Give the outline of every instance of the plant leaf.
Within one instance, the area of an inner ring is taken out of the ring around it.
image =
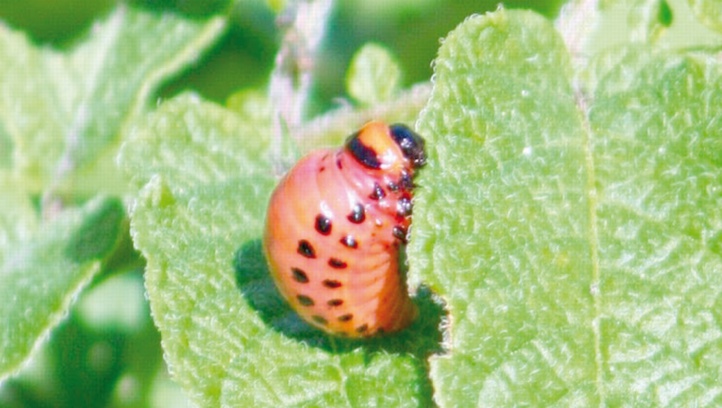
[[[721,365],[716,357],[722,349],[718,314],[722,267],[720,241],[722,190],[719,186],[722,141],[718,124],[722,123],[722,99],[717,90],[722,84],[722,70],[715,54],[691,52],[659,56],[644,64],[627,90],[599,97],[590,113],[599,197],[597,209],[600,224],[606,227],[599,230],[601,292],[607,294],[600,306],[600,329],[606,341],[600,343],[601,351],[608,361],[603,374],[609,383],[608,401],[629,399],[637,404],[668,405],[718,405],[722,399],[716,378]],[[646,352],[645,363],[640,365],[637,359]]]
[[[722,32],[722,1],[718,0],[688,0],[689,3],[697,19],[708,27],[718,32]]]
[[[223,30],[224,20],[220,18],[196,21],[184,19],[170,13],[158,14],[122,6],[92,28],[89,38],[67,53],[33,46],[26,37],[0,24],[0,59],[6,62],[0,75],[0,146],[11,145],[1,154],[13,159],[8,162],[18,176],[23,177],[32,192],[38,192],[50,185],[64,185],[66,190],[89,193],[125,191],[123,181],[108,178],[119,173],[112,171],[113,157],[116,153],[120,131],[132,118],[144,109],[149,97],[162,81],[193,61]]]
[[[722,349],[719,313],[722,288],[722,215],[721,158],[722,131],[721,68],[716,53],[678,51],[643,56],[606,67],[591,99],[578,100],[573,92],[569,56],[551,25],[533,13],[503,10],[463,22],[444,42],[437,59],[434,91],[417,127],[428,138],[429,164],[421,174],[414,215],[414,230],[408,253],[414,280],[425,282],[447,301],[450,316],[448,354],[430,360],[436,401],[442,406],[506,406],[524,404],[540,406],[654,406],[719,405],[722,393],[717,380]]]
[[[389,100],[397,93],[400,87],[402,72],[398,62],[393,54],[386,48],[377,44],[370,43],[365,45],[354,55],[347,73],[346,86],[350,95],[355,99],[365,105],[371,105]]]
[[[120,234],[124,211],[122,204],[118,200],[100,198],[90,202],[81,209],[64,211],[53,221],[38,228],[35,234],[21,237],[5,242],[0,253],[0,297],[5,300],[0,303],[0,315],[4,320],[0,330],[0,379],[12,374],[29,355],[32,350],[60,320],[65,315],[72,300],[81,291],[100,268],[100,260],[113,250]]]
[[[0,312],[6,321],[0,333],[0,379],[12,374],[36,346],[67,312],[71,302],[100,269],[100,261],[107,258],[127,231],[121,228],[124,219],[122,205],[115,199],[97,197],[102,192],[122,193],[127,190],[127,182],[114,167],[121,130],[143,110],[151,93],[161,82],[197,58],[198,54],[221,33],[225,22],[220,18],[206,20],[187,20],[173,14],[147,12],[121,5],[103,21],[92,28],[86,40],[65,53],[32,45],[27,38],[4,25],[0,25],[0,58],[4,63],[0,76],[0,188],[2,192],[0,222],[0,293],[6,301]],[[81,208],[62,211],[41,203],[43,214],[53,221],[41,222],[34,200],[49,193],[61,195],[67,206],[93,199]]]
[[[138,183],[145,183],[132,215],[132,233],[136,244],[147,259],[146,282],[154,319],[161,332],[163,345],[171,371],[190,397],[200,406],[328,406],[418,406],[430,402],[431,390],[424,371],[425,357],[438,345],[438,307],[433,305],[427,293],[419,296],[420,307],[431,317],[426,321],[420,321],[402,335],[362,342],[329,337],[307,325],[282,300],[268,273],[260,242],[267,200],[277,180],[273,175],[269,142],[270,120],[256,122],[190,96],[183,96],[166,103],[133,132],[133,136],[121,151],[120,162]]]
[[[581,56],[592,56],[604,50],[608,51],[618,47],[643,44],[650,47],[662,49],[705,46],[717,46],[722,40],[719,27],[720,5],[719,0],[604,0],[595,3],[573,2],[561,12],[558,23],[568,45]]]

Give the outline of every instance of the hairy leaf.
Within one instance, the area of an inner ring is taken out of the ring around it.
[[[124,209],[117,199],[95,199],[81,209],[64,211],[52,222],[41,224],[35,233],[6,243],[0,254],[0,298],[5,299],[0,304],[0,315],[4,319],[0,329],[0,379],[12,374],[66,313],[72,300],[81,291],[100,268],[100,260],[114,249],[124,215]]]
[[[162,334],[163,344],[171,370],[189,395],[201,406],[418,406],[431,399],[431,391],[423,368],[425,358],[437,344],[438,309],[426,294],[419,295],[420,305],[430,318],[421,321],[404,334],[393,338],[359,342],[330,337],[304,323],[284,302],[270,278],[261,246],[265,207],[276,180],[270,147],[269,120],[254,122],[211,104],[201,102],[192,96],[182,96],[166,104],[137,129],[122,151],[121,162],[138,183],[145,184],[132,215],[132,233],[136,244],[148,261],[146,282],[154,318]]]
[[[585,97],[573,92],[569,56],[552,26],[532,13],[503,11],[466,21],[445,40],[436,63],[436,80],[431,99],[419,122],[419,130],[429,138],[429,168],[422,173],[409,252],[414,279],[426,282],[449,303],[448,354],[432,358],[431,369],[436,401],[442,406],[506,406],[524,404],[539,406],[651,406],[718,405],[722,396],[717,380],[722,346],[718,313],[722,279],[722,253],[718,244],[722,228],[721,150],[722,138],[721,67],[715,53],[677,51],[609,61],[592,96]]]

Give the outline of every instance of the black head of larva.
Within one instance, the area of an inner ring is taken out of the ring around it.
[[[422,167],[426,161],[426,157],[424,147],[425,142],[423,138],[403,124],[395,124],[390,126],[390,132],[391,136],[401,149],[404,155],[412,164],[414,168]]]

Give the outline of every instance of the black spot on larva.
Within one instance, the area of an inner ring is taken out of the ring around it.
[[[359,333],[363,333],[367,331],[368,329],[368,325],[366,324],[364,324],[356,328],[356,331]]]
[[[343,169],[343,165],[341,159],[339,158],[337,158],[336,163],[337,168],[340,170],[342,170]]]
[[[347,216],[348,220],[353,223],[358,224],[362,223],[365,219],[365,212],[364,208],[360,203],[356,203],[353,208],[351,213]]]
[[[353,236],[349,235],[347,235],[340,239],[341,244],[349,248],[355,249],[358,247],[358,243],[354,238]]]
[[[312,318],[314,321],[322,325],[327,325],[328,323],[328,322],[324,317],[317,315],[313,315]]]
[[[408,173],[404,172],[403,172],[399,183],[401,187],[402,188],[406,190],[410,190],[414,188],[414,185],[411,177]]]
[[[293,267],[295,268],[291,268],[292,274],[293,279],[298,282],[301,283],[308,283],[309,281],[308,275],[303,270]]]
[[[393,182],[389,182],[387,185],[387,187],[390,191],[395,192],[396,192],[399,190],[399,186],[398,184]]]
[[[328,263],[332,268],[339,269],[344,269],[347,267],[347,263],[342,260],[333,257],[329,259]]]
[[[298,244],[298,247],[297,252],[303,256],[307,258],[311,258],[312,259],[316,257],[314,248],[313,247],[307,240],[300,240]]]
[[[374,188],[372,192],[369,196],[370,199],[374,200],[378,200],[385,197],[385,193],[381,186],[377,183],[374,183]]]
[[[406,217],[412,214],[412,203],[409,197],[404,196],[399,199],[397,203],[397,215],[400,217]]]
[[[353,314],[345,314],[343,315],[338,317],[338,321],[343,322],[347,322],[353,319]]]
[[[408,242],[407,241],[406,237],[407,233],[406,229],[400,226],[397,225],[393,227],[393,231],[392,232],[394,237],[400,240],[404,243]]]
[[[346,147],[356,160],[366,167],[372,169],[380,169],[381,165],[376,151],[370,147],[362,143],[358,137],[358,133],[356,133],[347,138]]]
[[[335,289],[341,287],[342,285],[341,281],[327,279],[322,282],[324,286],[331,289]]]
[[[330,219],[321,214],[316,216],[315,227],[316,231],[323,235],[330,235],[332,228],[332,223]]]
[[[314,304],[314,302],[312,298],[308,296],[304,295],[297,295],[297,299],[301,305],[306,306],[313,306]]]
[[[345,302],[341,299],[332,299],[327,302],[327,304],[330,306],[335,307],[340,306]]]

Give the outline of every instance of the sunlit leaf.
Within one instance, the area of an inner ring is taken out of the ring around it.
[[[719,243],[722,232],[722,127],[721,66],[715,53],[679,51],[613,61],[603,70],[594,94],[587,98],[573,92],[571,66],[564,46],[550,24],[529,12],[500,12],[467,20],[445,40],[436,63],[435,87],[418,129],[429,138],[429,168],[422,173],[414,216],[414,236],[409,248],[412,271],[447,301],[450,316],[448,353],[430,361],[436,401],[443,406],[509,406],[523,403],[538,406],[666,406],[719,405],[722,389],[718,384],[722,347],[718,312],[722,278],[722,254]]]

